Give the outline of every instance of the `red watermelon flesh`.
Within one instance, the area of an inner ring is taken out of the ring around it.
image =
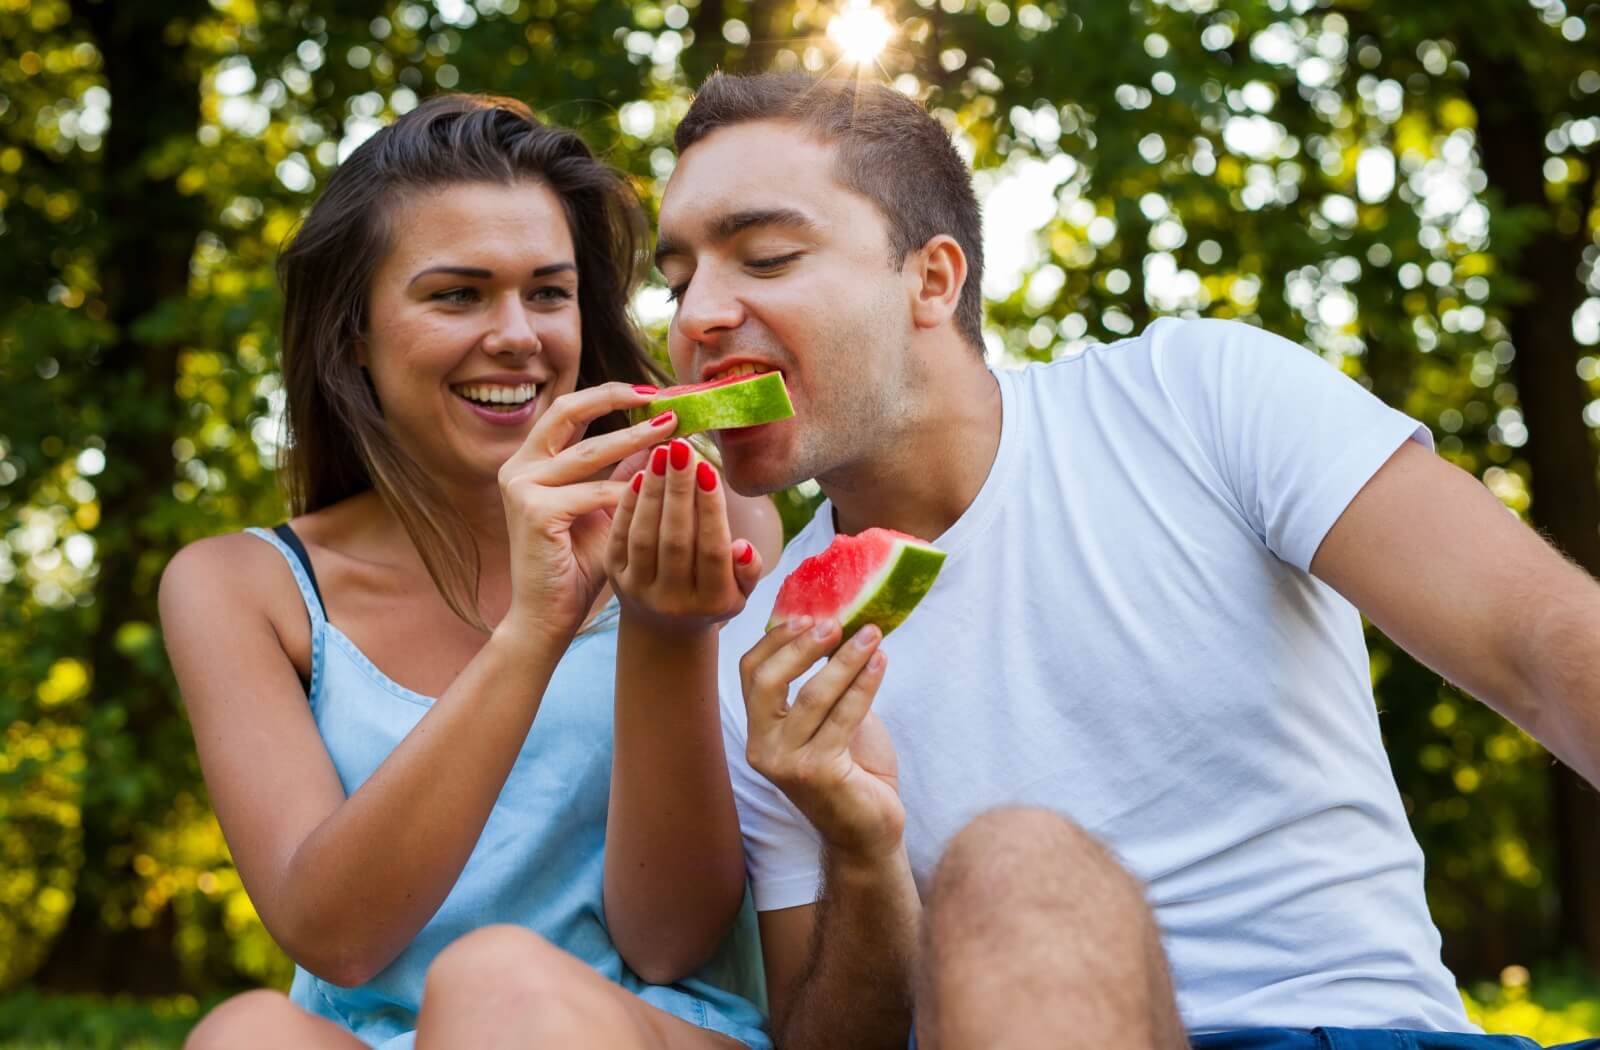
[[[946,555],[931,544],[893,530],[871,527],[856,536],[837,536],[826,550],[802,561],[785,579],[777,595],[769,628],[798,616],[838,620],[846,638],[868,623],[875,623],[886,635],[901,623],[932,586]]]

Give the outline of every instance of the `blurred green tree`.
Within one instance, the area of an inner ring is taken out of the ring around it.
[[[0,0],[0,706],[0,984],[164,992],[284,979],[285,962],[261,929],[214,824],[154,624],[154,584],[169,553],[189,539],[281,516],[270,468],[280,440],[272,259],[324,177],[366,134],[437,89],[512,94],[582,132],[654,200],[673,163],[669,138],[692,85],[713,68],[830,70],[840,59],[826,28],[843,3],[810,1],[356,0],[335,5],[286,0]],[[1473,472],[1592,571],[1600,570],[1600,504],[1593,432],[1600,415],[1600,281],[1594,145],[1600,138],[1600,5],[1578,12],[1555,0],[1496,0],[1418,8],[1389,0],[1136,0],[1088,5],[1055,0],[878,0],[895,28],[887,50],[857,74],[884,78],[928,101],[973,161],[987,205],[991,352],[999,363],[1067,356],[1168,313],[1242,317],[1302,341],[1435,429],[1442,453]],[[1596,796],[1524,737],[1374,635],[1374,673],[1395,773],[1430,862],[1428,888],[1450,961],[1465,977],[1567,950],[1600,964],[1600,894]],[[667,314],[658,288],[638,308],[658,328]]]

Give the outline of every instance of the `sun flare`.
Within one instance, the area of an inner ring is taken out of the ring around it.
[[[871,63],[882,53],[893,35],[893,28],[885,15],[868,0],[849,0],[828,23],[827,35],[840,49],[845,59],[860,65]]]

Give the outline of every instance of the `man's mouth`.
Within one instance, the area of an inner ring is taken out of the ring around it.
[[[456,384],[449,389],[457,396],[476,406],[490,411],[510,413],[521,409],[536,397],[539,389],[535,383],[511,384]]]
[[[716,371],[704,374],[703,381],[713,382],[755,374],[762,374],[776,370],[765,365],[747,361],[733,364]]]

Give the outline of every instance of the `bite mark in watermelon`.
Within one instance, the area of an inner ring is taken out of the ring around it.
[[[890,529],[870,528],[854,536],[837,536],[825,551],[803,560],[782,582],[767,629],[798,616],[838,620],[847,639],[867,623],[876,624],[885,635],[901,624],[930,589],[947,555],[931,544]]]
[[[752,426],[792,417],[794,413],[781,373],[774,371],[728,377],[708,382],[671,387],[660,390],[657,397],[634,413],[635,421],[651,418],[669,410],[678,414],[674,435],[684,436],[705,431]]]

